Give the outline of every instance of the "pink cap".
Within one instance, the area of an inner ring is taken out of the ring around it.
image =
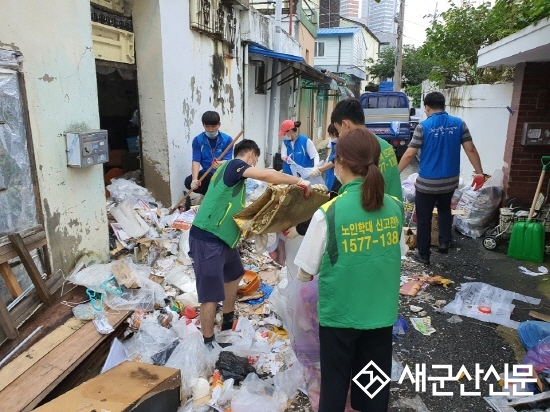
[[[290,130],[294,129],[296,126],[295,127],[295,122],[292,120],[284,120],[281,125],[280,130],[278,136],[280,137]]]

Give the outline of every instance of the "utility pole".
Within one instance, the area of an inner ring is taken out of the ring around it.
[[[405,0],[400,0],[400,5],[398,19],[397,39],[396,54],[396,64],[395,68],[393,81],[394,85],[394,91],[400,91],[402,83],[402,72],[403,50],[403,31],[405,8]]]

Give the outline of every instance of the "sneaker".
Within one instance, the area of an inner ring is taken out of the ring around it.
[[[421,254],[417,251],[416,250],[413,256],[413,259],[420,263],[427,265],[431,265],[430,264],[429,256],[423,255]]]

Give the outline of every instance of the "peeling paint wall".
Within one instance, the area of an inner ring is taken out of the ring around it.
[[[49,0],[46,8],[41,0],[3,0],[0,16],[0,48],[21,51],[24,59],[23,68],[30,121],[30,133],[34,146],[34,157],[37,167],[37,177],[53,270],[61,269],[67,275],[80,257],[97,260],[108,259],[108,230],[105,206],[103,171],[101,166],[79,169],[67,168],[65,132],[99,128],[99,120],[95,66],[92,45],[89,3],[84,1]]]
[[[505,108],[511,104],[513,83],[502,84],[466,86],[443,90],[446,100],[448,113],[463,119],[467,124],[475,144],[480,154],[484,173],[493,174],[496,169],[501,170],[504,164],[504,155],[510,112]],[[471,179],[473,169],[465,153],[461,150],[461,176],[466,180]]]
[[[220,112],[222,126],[220,130],[233,136],[237,135],[243,127],[243,105],[242,52],[241,39],[239,34],[240,14],[236,11],[237,27],[236,48],[230,52],[222,43],[189,28],[189,0],[161,0],[153,2],[146,0],[136,0],[133,9],[140,101],[140,110],[142,118],[142,140],[144,163],[149,166],[144,169],[145,183],[164,204],[173,204],[182,197],[185,177],[191,173],[191,143],[193,138],[204,130],[201,121],[202,112],[213,110]],[[250,138],[254,136],[245,131],[245,137]]]

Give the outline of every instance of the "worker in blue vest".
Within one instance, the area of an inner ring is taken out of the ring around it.
[[[326,162],[322,165],[314,169],[310,176],[315,177],[319,176],[325,171],[325,184],[331,193],[333,192],[337,195],[341,184],[335,177],[334,172],[334,161],[336,153],[336,146],[338,139],[339,134],[335,126],[331,123],[328,127],[327,130],[330,140],[327,146],[327,150],[328,149]]]
[[[216,160],[222,153],[232,142],[232,137],[219,131],[221,124],[220,117],[218,113],[214,111],[206,111],[202,116],[202,123],[205,131],[195,137],[192,142],[192,174],[185,179],[185,188],[193,190],[196,194],[204,195],[208,188],[212,176],[218,167],[220,167],[224,162],[233,158],[233,149],[229,150],[219,162]],[[198,179],[209,169],[212,164],[214,167],[201,183]]]
[[[290,164],[292,160],[301,167],[311,168],[315,166],[319,163],[319,155],[312,141],[304,135],[298,133],[297,129],[301,126],[301,121],[286,120],[282,122],[278,136],[283,138],[283,143],[281,146],[281,157],[283,161],[283,172],[287,174],[292,175]]]

